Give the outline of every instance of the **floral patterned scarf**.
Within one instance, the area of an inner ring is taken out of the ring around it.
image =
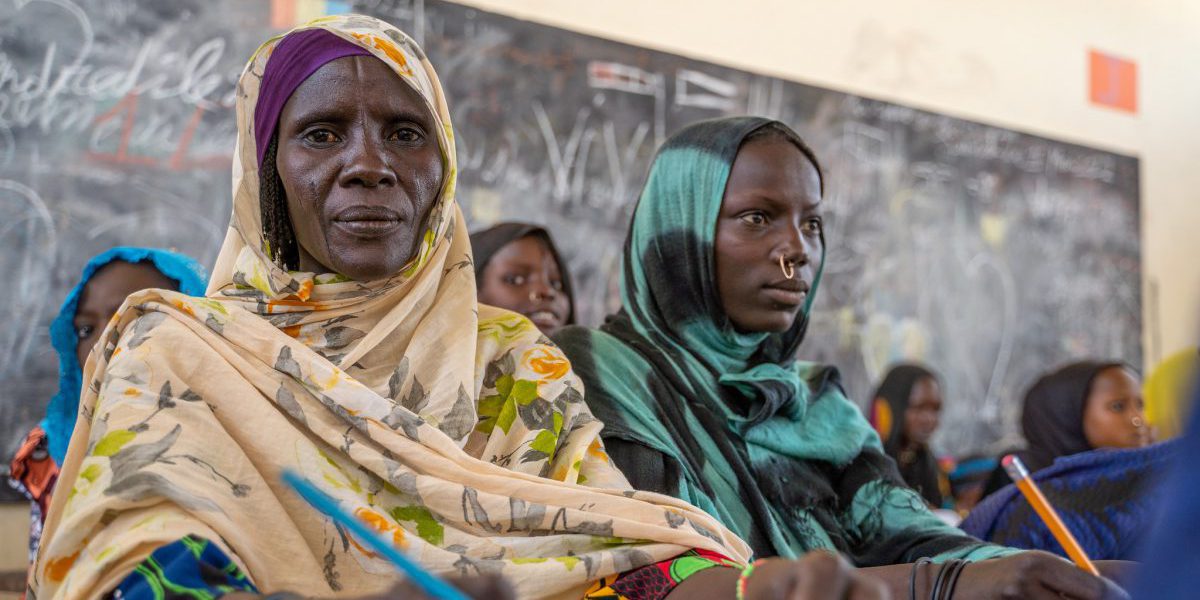
[[[238,84],[233,218],[205,299],[156,290],[134,294],[114,317],[85,368],[79,421],[66,458],[30,586],[39,598],[97,597],[110,590],[157,548],[189,535],[214,542],[263,590],[358,594],[385,590],[395,577],[391,565],[283,488],[278,476],[285,467],[299,471],[429,569],[440,574],[502,572],[524,597],[579,597],[591,582],[697,548],[745,561],[747,546],[708,515],[679,500],[629,490],[623,476],[611,465],[598,438],[601,425],[584,406],[581,385],[563,356],[524,317],[477,304],[468,235],[455,199],[456,161],[448,108],[434,69],[411,38],[377,19],[340,15],[308,23],[368,49],[424,97],[437,122],[446,175],[414,261],[394,278],[370,282],[281,270],[263,252],[253,120],[263,71],[280,37],[259,48]]]

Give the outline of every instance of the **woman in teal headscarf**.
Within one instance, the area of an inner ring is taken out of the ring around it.
[[[555,336],[586,385],[588,406],[607,424],[602,435],[613,459],[636,488],[674,495],[709,512],[751,544],[757,556],[794,557],[816,549],[835,549],[888,582],[897,594],[931,590],[941,566],[905,566],[928,556],[936,563],[960,565],[995,557],[999,560],[962,567],[958,590],[986,597],[1008,586],[1031,598],[1102,598],[1109,585],[1050,555],[1017,551],[980,542],[945,524],[931,514],[918,494],[906,487],[870,425],[845,395],[835,368],[796,361],[825,257],[821,210],[823,180],[817,158],[797,134],[780,122],[743,116],[695,123],[670,138],[658,152],[634,215],[625,250],[621,309],[598,330],[569,327]]]

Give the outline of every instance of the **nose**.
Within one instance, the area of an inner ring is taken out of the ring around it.
[[[339,184],[344,187],[352,187],[359,186],[368,188],[394,186],[397,182],[397,177],[390,164],[383,142],[365,131],[354,137],[347,147],[346,165],[339,178]]]
[[[531,282],[530,301],[552,301],[557,298],[558,292],[544,279],[538,279]]]
[[[807,265],[809,261],[810,250],[805,236],[799,223],[783,228],[773,248],[770,259],[774,262],[781,262],[793,267]]]

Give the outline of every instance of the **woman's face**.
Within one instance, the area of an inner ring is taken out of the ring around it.
[[[279,118],[276,166],[287,196],[287,204],[299,247],[301,271],[334,272],[359,281],[382,279],[398,273],[415,255],[427,218],[439,194],[443,176],[442,158],[437,139],[437,125],[421,97],[383,62],[372,57],[352,56],[328,62],[300,85],[285,105]]]
[[[927,445],[939,424],[943,401],[938,382],[930,377],[922,377],[915,382],[911,389],[908,407],[905,413],[904,432],[905,438],[910,444]]]
[[[793,143],[785,140],[765,138],[746,143],[738,152],[729,177],[716,227],[715,252],[718,289],[724,311],[738,330],[745,332],[783,332],[790,328],[804,304],[823,255],[820,180],[816,168]],[[795,275],[788,280],[780,264],[781,258],[792,266]]]
[[[81,292],[73,322],[77,338],[76,352],[80,367],[84,365],[88,355],[98,340],[101,332],[129,295],[145,289],[164,289],[177,290],[178,283],[164,275],[150,263],[131,263],[115,260],[96,271]]]
[[[1139,379],[1127,369],[1120,367],[1110,367],[1098,373],[1092,382],[1083,417],[1084,433],[1089,444],[1094,448],[1133,448],[1147,445],[1150,441],[1144,413],[1144,403]]]
[[[480,302],[518,312],[526,316],[545,333],[550,333],[565,324],[571,309],[570,300],[565,293],[559,264],[543,239],[535,235],[529,235],[509,243],[496,252],[488,262],[482,274],[479,295]]]

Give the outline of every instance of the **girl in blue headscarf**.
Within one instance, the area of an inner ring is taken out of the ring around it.
[[[45,418],[29,433],[12,461],[11,470],[12,485],[32,501],[30,552],[31,560],[36,551],[44,518],[58,473],[58,466],[64,459],[77,416],[82,378],[82,367],[108,321],[129,294],[148,288],[172,289],[190,295],[203,295],[207,279],[206,269],[190,257],[164,250],[132,247],[115,247],[97,256],[88,262],[77,285],[69,292],[50,328],[52,346],[58,355],[59,369],[59,391],[50,401]]]

